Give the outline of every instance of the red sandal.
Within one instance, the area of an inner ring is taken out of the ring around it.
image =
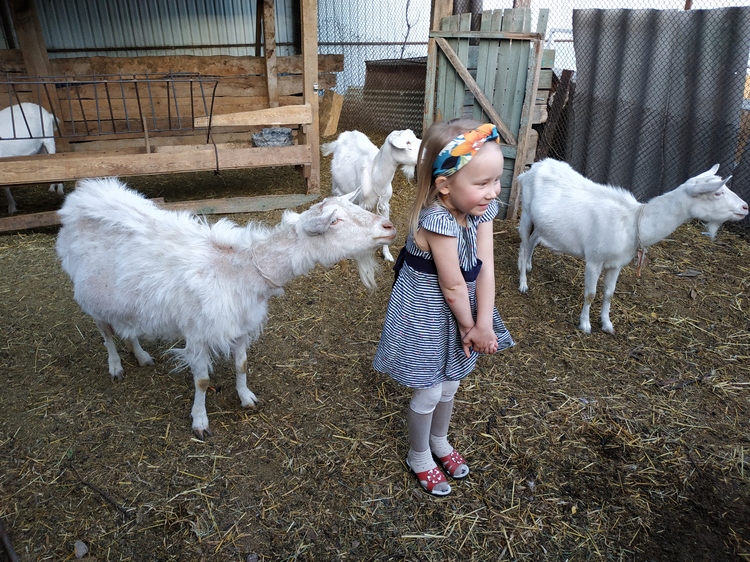
[[[451,453],[443,457],[437,457],[443,467],[453,479],[459,480],[467,477],[469,473],[469,468],[464,459],[454,448]]]
[[[423,489],[433,496],[443,497],[448,495],[452,491],[449,484],[447,490],[435,490],[435,487],[439,484],[444,483],[448,484],[446,477],[443,473],[437,466],[429,470],[417,473],[411,467],[407,458],[406,464],[417,478]]]

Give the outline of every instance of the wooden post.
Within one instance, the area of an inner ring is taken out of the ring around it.
[[[52,75],[52,71],[37,12],[33,0],[9,0],[9,6],[14,26],[26,68],[27,76],[48,77]],[[46,92],[50,95],[40,96],[40,104],[54,114],[60,121],[60,129],[64,134],[64,124],[62,120],[62,113],[56,88],[52,85],[51,90]],[[57,139],[58,150],[63,152],[68,149],[68,143],[66,139]],[[46,85],[41,87],[46,90]]]
[[[318,30],[317,21],[318,15],[317,0],[300,0],[301,15],[303,74],[303,98],[305,103],[309,104],[312,114],[312,123],[308,125],[301,125],[298,135],[299,143],[310,145],[312,152],[312,165],[306,165],[303,173],[307,179],[308,193],[320,193],[320,160],[319,115],[318,76],[318,45],[317,34]]]
[[[430,37],[428,43],[428,61],[426,73],[425,98],[423,116],[423,136],[435,118],[435,83],[437,63],[438,49],[435,39]],[[430,30],[440,30],[440,22],[443,17],[451,16],[453,8],[453,0],[432,0],[430,26]]]
[[[261,54],[261,38],[263,30],[263,12],[264,0],[257,0],[256,5],[256,19],[255,42],[255,56],[260,58]]]
[[[263,5],[263,20],[264,54],[266,78],[269,102],[269,107],[279,107],[279,95],[277,85],[276,46],[275,25],[275,4],[274,0],[264,0]]]

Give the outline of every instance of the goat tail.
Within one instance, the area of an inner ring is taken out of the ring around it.
[[[332,142],[321,145],[321,152],[323,156],[328,156],[334,152],[336,148],[337,144],[337,141],[332,141]]]
[[[377,286],[375,280],[375,274],[377,263],[374,253],[368,252],[355,257],[355,261],[357,265],[361,281],[370,292],[374,292]]]

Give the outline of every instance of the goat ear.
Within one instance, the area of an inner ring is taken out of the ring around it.
[[[320,235],[326,232],[330,226],[335,221],[336,215],[336,210],[331,211],[331,212],[318,215],[309,216],[303,215],[300,221],[300,226],[305,233],[309,236],[313,236]]]
[[[698,178],[706,178],[715,175],[718,170],[720,166],[721,165],[717,163],[711,168],[705,172],[702,173],[694,177],[697,179]]]
[[[338,199],[349,202],[355,204],[357,199],[361,192],[361,187],[358,187],[357,189],[349,193],[338,196]]]
[[[691,195],[695,196],[699,196],[703,194],[716,192],[722,188],[727,180],[722,180],[719,176],[711,177],[704,178],[692,187],[691,191]]]
[[[401,149],[407,149],[411,140],[411,135],[406,134],[408,131],[399,131],[390,138],[391,144],[395,147]]]

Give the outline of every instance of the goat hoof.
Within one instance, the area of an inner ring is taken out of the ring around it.
[[[204,442],[206,437],[212,437],[213,435],[209,428],[202,429],[196,428],[194,428],[193,431],[194,435],[200,440]]]

